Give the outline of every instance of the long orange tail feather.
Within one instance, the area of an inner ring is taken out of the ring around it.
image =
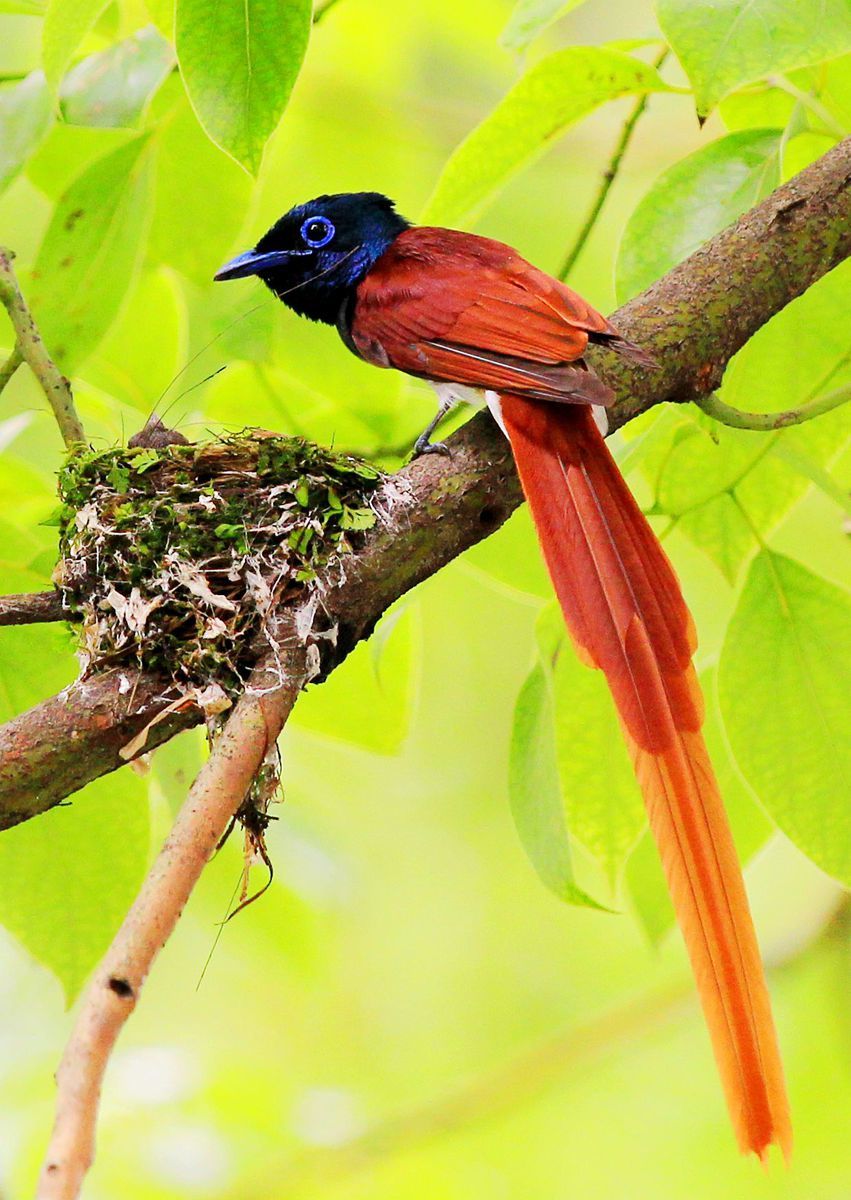
[[[514,396],[502,396],[502,414],[551,577],[570,633],[583,659],[604,672],[613,695],[692,964],[739,1147],[763,1157],[775,1141],[788,1158],[791,1147],[791,1125],[780,1058],[761,961],[737,855],[702,735],[702,697],[691,660],[695,645],[692,623],[671,564],[615,465],[588,408],[547,404]]]

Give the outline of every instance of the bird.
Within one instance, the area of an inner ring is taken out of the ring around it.
[[[764,1160],[774,1143],[789,1157],[792,1139],[790,1111],[771,1005],[738,857],[702,732],[703,700],[693,663],[696,641],[694,625],[672,565],[609,452],[604,439],[605,410],[615,394],[584,360],[588,345],[599,346],[651,370],[654,360],[565,284],[538,269],[507,244],[464,231],[410,223],[381,192],[355,192],[320,196],[290,209],[247,251],[230,260],[213,276],[218,282],[256,275],[286,306],[303,317],[334,326],[348,349],[368,363],[429,381],[438,393],[438,413],[414,445],[415,454],[447,451],[429,438],[452,403],[474,399],[489,410],[508,439],[564,621],[581,660],[605,675],[644,801],[693,971],[738,1146]]]

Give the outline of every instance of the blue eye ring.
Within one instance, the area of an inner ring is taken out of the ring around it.
[[[312,248],[317,249],[326,245],[334,238],[336,230],[332,222],[322,215],[315,215],[305,219],[300,228],[300,235],[305,243]]]

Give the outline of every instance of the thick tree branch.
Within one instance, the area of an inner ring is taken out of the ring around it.
[[[847,139],[617,312],[612,319],[623,333],[646,347],[661,364],[653,373],[604,353],[594,353],[594,365],[618,393],[618,401],[611,415],[614,428],[659,402],[692,400],[717,386],[730,357],[773,315],[851,253],[851,139]],[[346,580],[329,591],[325,602],[340,624],[340,658],[370,631],[389,603],[498,527],[522,500],[507,444],[489,417],[480,414],[451,439],[452,457],[427,456],[395,475],[387,488],[406,503],[388,503],[388,517],[365,536],[361,550],[346,561]],[[0,729],[0,829],[45,810],[90,780],[121,765],[119,749],[173,698],[156,678],[127,674],[93,678],[38,706]],[[197,709],[172,714],[152,730],[149,747],[201,719]]]
[[[152,963],[173,930],[193,888],[279,734],[305,681],[306,651],[290,629],[280,638],[281,651],[269,653],[252,672],[251,679],[190,791],[171,832],[111,946],[96,971],[82,999],[75,1025],[57,1073],[58,1091],[55,1124],[38,1185],[37,1200],[75,1200],[94,1155],[95,1133],[101,1086],[109,1055],[125,1021],[132,1013]]]

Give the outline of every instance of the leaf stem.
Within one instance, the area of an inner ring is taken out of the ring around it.
[[[837,408],[851,400],[851,384],[847,384],[796,408],[774,413],[745,412],[728,405],[713,391],[694,399],[697,406],[718,422],[734,428],[767,432],[803,423]]]
[[[0,303],[6,308],[16,335],[16,347],[0,374],[0,380],[5,384],[11,376],[3,377],[13,363],[12,375],[19,364],[14,361],[16,351],[27,362],[40,384],[53,411],[66,447],[71,451],[85,443],[85,433],[75,408],[70,386],[49,355],[30,311],[22,294],[12,267],[13,253],[0,246]]]
[[[566,280],[583,250],[595,225],[619,170],[624,156],[639,121],[646,109],[650,93],[645,93],[637,101],[625,122],[619,139],[584,222],[566,256],[558,273],[558,278],[562,281]],[[658,71],[666,60],[671,50],[666,45],[654,62],[654,66]]]

